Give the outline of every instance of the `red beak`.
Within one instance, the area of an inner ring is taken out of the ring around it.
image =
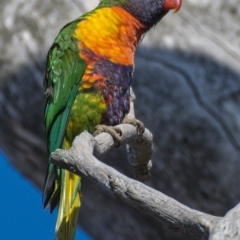
[[[169,11],[167,10],[174,10],[174,13],[176,13],[180,8],[182,4],[182,0],[166,0],[164,1],[163,10]]]

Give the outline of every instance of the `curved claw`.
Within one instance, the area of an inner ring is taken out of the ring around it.
[[[130,124],[136,127],[137,133],[140,136],[144,133],[145,129],[144,124],[140,121],[135,118],[131,118],[127,116],[126,116],[123,121],[122,123]]]
[[[120,128],[112,126],[101,125],[97,125],[95,128],[95,132],[93,134],[94,137],[102,133],[103,132],[109,133],[112,137],[114,141],[114,146],[116,147],[120,146],[121,142],[121,140],[122,132]]]
[[[137,131],[137,133],[139,136],[143,135],[143,134],[145,130],[144,124],[140,121],[137,121],[136,125]]]

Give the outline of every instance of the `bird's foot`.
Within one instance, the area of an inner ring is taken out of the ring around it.
[[[95,132],[93,134],[94,137],[102,133],[103,132],[109,133],[112,137],[114,141],[114,145],[117,147],[120,146],[121,142],[121,138],[122,132],[120,128],[112,126],[102,125],[97,125],[95,128]]]
[[[129,124],[130,124],[136,127],[137,133],[140,136],[144,133],[145,129],[143,122],[140,121],[135,118],[134,118],[127,116],[123,119],[122,123]]]

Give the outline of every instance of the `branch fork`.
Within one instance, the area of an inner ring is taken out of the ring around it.
[[[138,209],[142,210],[156,218],[160,221],[176,231],[187,233],[197,236],[202,239],[208,239],[210,232],[221,218],[209,215],[189,208],[169,197],[151,188],[136,180],[130,179],[109,166],[96,159],[114,147],[114,142],[111,136],[107,133],[102,133],[95,137],[85,131],[75,138],[71,148],[68,150],[57,150],[51,154],[51,162],[58,166],[73,172],[78,175],[86,178],[92,183],[97,186],[111,197],[121,200]],[[152,135],[147,128],[142,136],[137,135],[135,126],[127,124],[122,124],[117,126],[122,130],[122,144],[129,144],[130,162],[133,166],[136,177],[140,180],[146,180],[152,165],[150,159],[152,151]],[[143,168],[144,171],[138,170]]]

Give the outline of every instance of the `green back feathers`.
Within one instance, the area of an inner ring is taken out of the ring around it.
[[[76,96],[80,82],[86,67],[86,63],[79,55],[79,51],[77,41],[72,36],[76,28],[77,20],[65,26],[60,32],[49,51],[47,59],[44,80],[44,85],[46,90],[44,115],[46,136],[49,154],[59,148],[61,148],[69,115],[72,106]],[[46,189],[48,184],[48,180],[53,169],[53,164],[49,163],[45,181],[44,194],[46,193]]]
[[[47,62],[44,79],[44,85],[46,90],[45,105],[45,109],[44,113],[45,121],[46,135],[50,153],[60,147],[61,145],[65,129],[65,126],[69,112],[76,95],[78,87],[85,69],[86,64],[84,60],[80,58],[78,51],[77,42],[72,36],[76,24],[73,24],[73,26],[69,25],[60,32],[48,54]],[[58,134],[59,137],[51,138],[52,134]],[[54,138],[61,142],[53,142]],[[59,130],[57,130],[59,125],[62,125]]]
[[[100,0],[100,4],[99,5],[103,6],[108,7],[116,5],[120,5],[119,4],[121,5],[127,2],[127,0]]]

